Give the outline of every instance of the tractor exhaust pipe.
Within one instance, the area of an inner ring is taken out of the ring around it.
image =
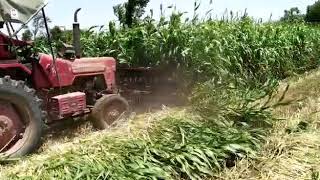
[[[80,58],[82,53],[81,52],[81,45],[80,40],[81,36],[80,25],[78,22],[78,16],[77,18],[79,11],[82,9],[80,8],[76,10],[74,14],[73,32],[73,45],[75,50],[75,54],[77,58]]]

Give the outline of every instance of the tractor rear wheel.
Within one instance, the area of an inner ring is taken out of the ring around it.
[[[94,127],[101,130],[107,129],[120,119],[127,111],[128,113],[129,107],[128,102],[122,97],[118,95],[114,94],[110,95],[106,95],[102,97],[96,102],[92,111],[91,116],[92,122]]]
[[[26,155],[33,152],[38,146],[40,142],[42,135],[44,125],[42,119],[42,112],[40,108],[41,104],[41,100],[35,96],[35,90],[34,90],[25,85],[24,81],[19,81],[13,80],[8,76],[0,79],[0,157],[8,157],[12,158],[19,157]]]

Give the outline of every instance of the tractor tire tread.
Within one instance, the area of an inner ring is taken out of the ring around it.
[[[0,79],[0,93],[9,93],[14,95],[18,97],[28,105],[29,110],[32,114],[32,118],[29,119],[33,123],[29,123],[31,127],[31,134],[27,141],[23,143],[23,146],[19,147],[18,150],[12,153],[8,154],[5,152],[0,154],[0,156],[3,156],[12,158],[21,157],[25,155],[29,154],[33,152],[40,146],[42,138],[44,126],[45,113],[41,109],[42,100],[38,98],[36,94],[34,89],[28,87],[24,81],[19,81],[11,79],[10,76],[6,76]]]
[[[117,101],[121,103],[125,106],[125,111],[129,112],[129,105],[126,99],[117,94],[108,94],[110,95],[105,95],[99,99],[97,101],[95,104],[90,116],[92,122],[94,127],[101,130],[107,129],[113,124],[108,124],[103,121],[100,112],[104,111],[105,106],[113,101]]]

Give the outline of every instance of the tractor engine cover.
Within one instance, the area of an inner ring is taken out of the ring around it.
[[[86,94],[81,92],[72,92],[74,93],[70,93],[56,96],[52,97],[49,101],[48,108],[49,114],[53,121],[54,120],[59,120],[64,118],[82,114],[85,112],[86,108]]]

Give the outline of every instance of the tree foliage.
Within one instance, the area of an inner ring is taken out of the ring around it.
[[[22,40],[25,41],[30,41],[31,40],[33,35],[30,29],[28,27],[22,34]]]
[[[122,4],[119,4],[113,7],[114,8],[114,12],[118,19],[122,25],[127,27],[131,27],[136,23],[137,23],[142,16],[145,12],[145,9],[147,5],[149,2],[149,0],[127,0],[129,1]]]
[[[281,21],[290,22],[299,22],[304,21],[304,16],[306,15],[301,14],[301,11],[297,8],[299,7],[294,7],[292,8],[284,11],[284,15],[281,19]]]
[[[320,22],[320,1],[316,1],[313,5],[307,7],[306,20],[308,22]]]
[[[45,22],[43,16],[44,15],[40,12],[33,18],[32,27],[33,27],[32,31],[34,39],[38,36],[37,35],[45,29]],[[51,19],[48,17],[46,17],[47,22],[50,23],[51,23]]]
[[[55,41],[64,41],[62,42],[66,41],[65,34],[63,30],[59,27],[58,26],[54,26],[50,31],[52,40]]]

